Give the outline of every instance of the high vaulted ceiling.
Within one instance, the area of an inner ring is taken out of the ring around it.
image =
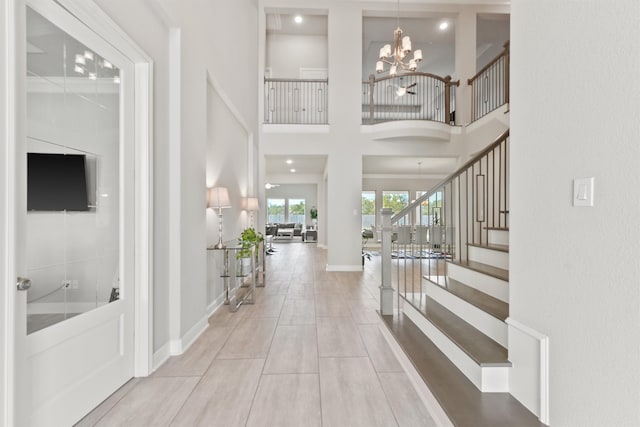
[[[455,15],[444,13],[412,13],[403,6],[400,16],[400,25],[406,35],[411,37],[414,49],[422,48],[424,60],[418,71],[422,71],[444,76],[455,71]],[[366,156],[363,160],[363,174],[372,175],[415,176],[419,174],[432,175],[447,175],[455,169],[458,160],[454,157],[400,156]],[[267,16],[267,34],[290,35],[327,35],[327,28],[328,19],[326,11],[316,10],[304,12],[289,8],[278,10],[269,10]],[[391,43],[394,29],[398,26],[395,11],[367,13],[363,20],[362,47],[363,45],[362,69],[363,81],[374,71],[380,47],[384,44]],[[501,52],[504,44],[509,39],[509,14],[480,14],[477,20],[476,49],[477,67],[482,67]],[[291,174],[290,169],[295,168],[297,174],[320,174],[324,172],[326,161],[325,156],[266,156],[266,176],[277,174]],[[447,21],[449,26],[444,32],[438,28],[442,21]],[[304,20],[299,24],[295,23],[294,18],[299,12]],[[288,158],[294,160],[294,166],[284,163]]]
[[[438,176],[445,176],[454,171],[457,164],[457,157],[405,156],[364,156],[362,160],[363,175],[376,176],[387,175],[395,177]],[[267,155],[265,159],[265,172],[268,180],[275,176],[292,175],[322,175],[325,171],[327,156],[301,155],[284,156],[280,155]],[[295,168],[295,172],[290,171]]]

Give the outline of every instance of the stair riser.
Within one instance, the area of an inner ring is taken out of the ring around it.
[[[469,246],[468,251],[468,256],[469,260],[478,262],[503,269],[508,270],[509,266],[509,257],[508,252],[474,246]]]
[[[509,232],[506,230],[488,230],[488,243],[491,244],[505,245],[509,245]]]
[[[448,262],[447,266],[448,276],[489,295],[508,303],[509,301],[509,293],[508,282],[491,276],[489,276]]]
[[[508,392],[508,374],[510,367],[506,366],[494,367],[483,367],[479,365],[473,360],[445,335],[414,308],[409,304],[404,304],[404,312],[418,327],[449,359],[480,391],[487,392]]]
[[[504,347],[508,347],[508,329],[506,323],[494,317],[452,294],[440,286],[431,282],[427,282],[426,292],[428,296],[432,298],[462,319]]]

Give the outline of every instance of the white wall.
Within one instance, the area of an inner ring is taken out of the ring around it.
[[[223,240],[235,243],[242,230],[248,226],[248,213],[242,210],[243,197],[252,196],[249,192],[249,180],[248,163],[249,153],[253,148],[246,129],[234,114],[233,105],[229,105],[227,96],[221,87],[216,88],[210,80],[207,85],[207,136],[206,159],[206,178],[207,188],[218,187],[227,187],[230,196],[232,207],[223,210]],[[223,290],[223,281],[221,277],[222,265],[220,261],[223,253],[216,251],[208,253],[207,306],[215,305],[222,298]],[[219,220],[218,211],[213,209],[206,209],[207,228],[206,233],[206,243],[207,247],[215,245],[219,239]]]
[[[154,222],[153,239],[154,246],[153,251],[154,262],[153,271],[153,309],[154,315],[153,348],[155,352],[168,342],[170,321],[169,311],[171,272],[177,262],[170,257],[169,248],[176,243],[170,240],[171,221],[170,223],[171,204],[169,191],[172,175],[169,166],[170,153],[169,149],[170,111],[169,88],[170,81],[169,58],[169,31],[152,7],[153,2],[133,2],[125,0],[94,0],[152,59],[154,68],[153,109],[154,113],[153,124],[153,218]],[[144,25],[139,24],[144,20]]]
[[[271,78],[300,78],[299,68],[328,68],[328,49],[326,36],[298,35],[286,35],[268,34],[266,41],[266,67],[272,69]]]
[[[147,2],[123,0],[96,0],[100,5],[141,47],[155,62],[154,79],[154,157],[155,219],[154,350],[164,352],[169,341],[175,351],[189,344],[184,337],[191,338],[206,326],[207,304],[207,239],[208,227],[206,207],[208,128],[209,117],[207,103],[210,79],[220,86],[228,98],[225,102],[249,129],[244,131],[255,152],[257,117],[257,10],[253,1],[245,0],[231,2],[198,0],[188,5],[178,0],[152,0]],[[242,191],[232,195],[233,211],[239,216]],[[216,174],[231,181],[234,173],[227,169]],[[229,34],[233,36],[234,52],[229,63]],[[239,157],[240,161],[244,160],[245,170],[239,174],[246,177],[250,159]],[[224,228],[230,238],[237,230]],[[255,189],[255,184],[245,181],[244,185]],[[229,214],[229,225],[233,227],[233,215]],[[170,40],[176,43],[170,52]],[[255,182],[255,174],[249,174]]]
[[[511,21],[511,152],[510,317],[549,338],[550,360],[550,423],[554,426],[640,426],[640,284],[640,228],[638,224],[640,176],[640,145],[638,139],[640,53],[640,4],[635,0],[588,0],[578,3],[572,0],[523,0],[513,2]],[[595,177],[595,207],[572,207],[572,180],[578,177]],[[528,386],[511,383],[512,389]],[[514,375],[522,365],[514,365]]]

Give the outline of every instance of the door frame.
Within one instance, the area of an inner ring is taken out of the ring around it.
[[[152,148],[153,124],[153,61],[94,1],[78,0],[5,0],[0,10],[0,45],[3,49],[0,58],[0,100],[0,132],[5,140],[2,151],[4,161],[0,165],[0,232],[3,244],[0,248],[0,274],[5,284],[0,292],[0,379],[3,385],[0,389],[0,424],[5,425],[14,425],[14,394],[16,379],[14,375],[14,339],[15,323],[14,318],[17,289],[15,285],[17,277],[15,251],[18,243],[15,235],[17,195],[15,190],[16,140],[24,137],[24,100],[19,98],[24,91],[24,82],[17,74],[24,68],[20,65],[25,51],[25,30],[18,20],[24,17],[24,9],[29,3],[46,2],[57,4],[66,10],[94,32],[123,53],[134,65],[135,107],[135,225],[134,354],[134,377],[148,376],[152,370],[153,344],[153,209],[153,152]]]

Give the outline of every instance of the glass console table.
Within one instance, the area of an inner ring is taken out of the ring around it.
[[[255,301],[255,287],[265,287],[266,274],[265,267],[265,247],[263,242],[247,249],[238,244],[236,240],[225,242],[226,248],[207,247],[207,250],[215,253],[219,253],[222,258],[222,270],[219,276],[223,279],[224,295],[224,304],[230,306],[230,311],[235,312],[243,304],[253,304]],[[245,252],[249,251],[249,257],[241,257],[240,254]]]

